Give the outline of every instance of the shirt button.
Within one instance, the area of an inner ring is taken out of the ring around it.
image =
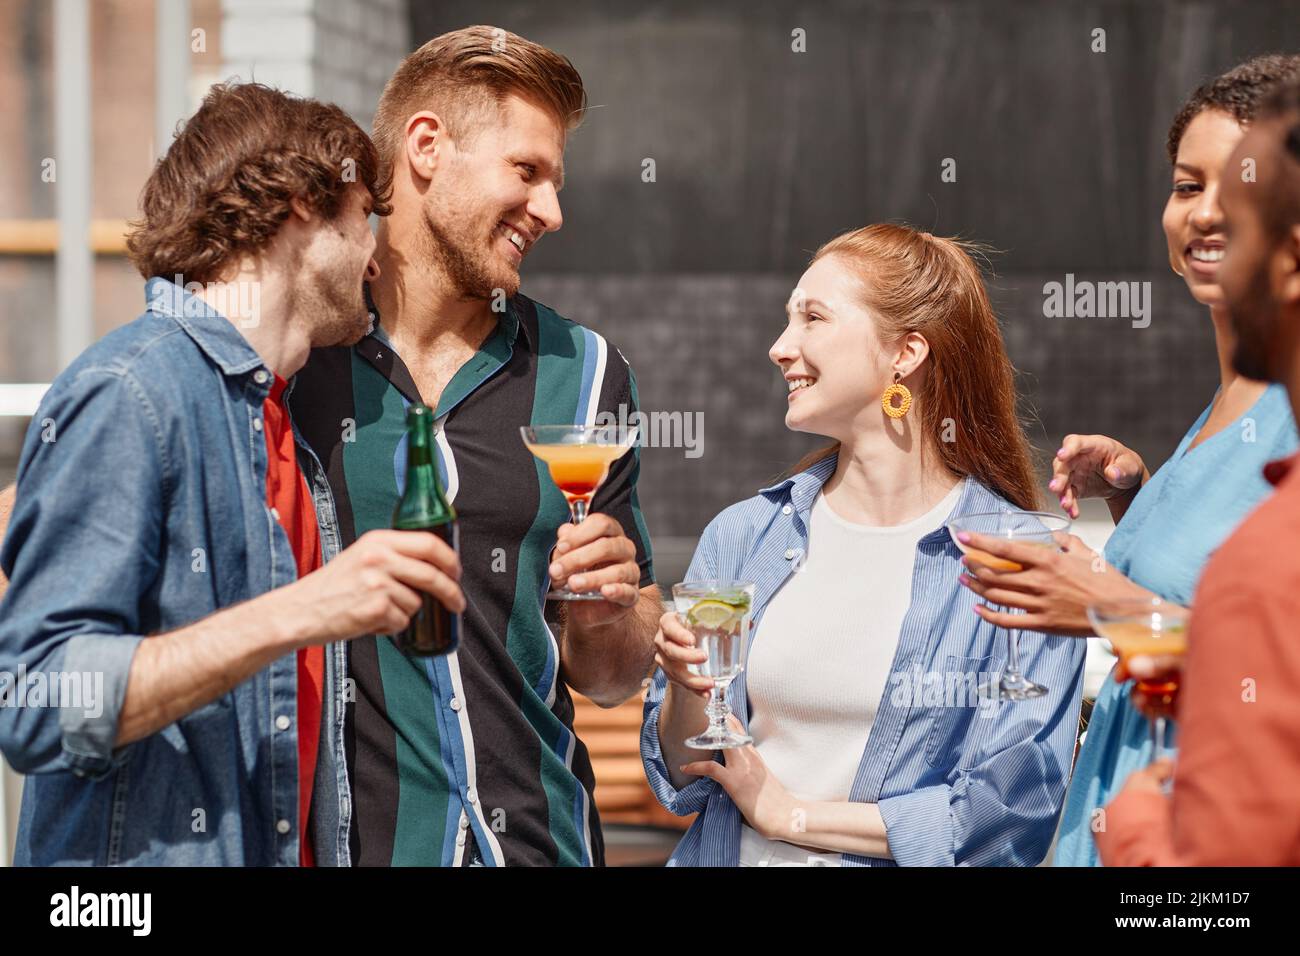
[[[261,431],[263,426],[262,422],[260,418],[255,418],[252,423],[252,427],[253,427],[255,431]]]
[[[457,846],[464,846],[466,842],[466,834],[463,830],[457,834],[456,842]]]
[[[791,505],[788,504],[782,507],[782,514],[786,515],[790,515],[792,513],[793,509]]]
[[[282,819],[277,822],[276,827],[277,832],[282,835],[290,833],[291,825],[288,820]]]
[[[797,553],[796,549],[787,549],[784,554],[785,560],[790,560],[794,559]]]
[[[277,508],[273,507],[270,510],[270,512],[277,521],[280,520],[280,514]]]
[[[283,731],[288,730],[291,725],[291,721],[289,717],[285,715],[281,715],[276,718],[275,724],[278,730]]]
[[[461,703],[457,697],[452,697],[449,702],[449,707],[454,711],[459,712],[461,709]]]
[[[466,794],[467,800],[472,804],[477,804],[477,793],[475,788],[472,787],[467,789]]]
[[[467,817],[463,812],[459,820],[459,828],[463,831],[468,828],[469,822]]]
[[[254,380],[259,384],[265,384],[268,380],[269,376],[267,372],[262,369],[258,369],[254,374]]]

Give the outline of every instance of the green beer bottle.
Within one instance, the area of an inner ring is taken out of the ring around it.
[[[404,491],[394,510],[392,525],[393,529],[428,531],[437,535],[458,552],[458,530],[455,512],[444,496],[434,456],[433,412],[423,404],[413,404],[407,409],[406,424],[408,451]],[[393,638],[399,649],[410,655],[427,656],[446,654],[456,649],[460,630],[459,615],[454,614],[428,593],[423,593],[422,607],[411,618],[406,628]]]

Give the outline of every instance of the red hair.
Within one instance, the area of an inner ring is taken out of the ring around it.
[[[899,224],[876,224],[835,236],[816,251],[811,262],[833,256],[861,279],[862,299],[878,320],[881,342],[894,342],[915,331],[930,344],[923,378],[914,397],[913,414],[919,415],[923,454],[936,450],[944,465],[958,476],[971,476],[1019,508],[1033,510],[1039,506],[1040,492],[1025,431],[1017,416],[1014,372],[978,265],[971,254],[980,247],[958,239],[938,237]],[[839,452],[839,442],[805,457],[796,471]]]

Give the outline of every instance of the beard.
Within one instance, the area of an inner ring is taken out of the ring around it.
[[[508,299],[518,292],[520,282],[519,273],[515,268],[499,263],[491,247],[498,220],[493,218],[490,228],[484,230],[475,222],[457,220],[455,213],[435,215],[426,205],[423,214],[429,240],[424,255],[443,270],[452,286],[463,298],[486,301],[492,299],[498,289],[503,290]]]
[[[1264,269],[1260,268],[1253,273],[1242,296],[1228,303],[1232,324],[1236,337],[1231,363],[1237,372],[1247,378],[1260,381],[1277,381],[1270,368],[1269,357],[1276,349],[1271,339],[1277,323],[1276,308],[1269,293],[1267,278]]]
[[[311,317],[313,328],[313,348],[355,345],[368,333],[372,322],[365,302],[362,279],[351,281],[351,269],[338,268],[321,272],[312,278],[301,292],[296,306],[300,313]]]

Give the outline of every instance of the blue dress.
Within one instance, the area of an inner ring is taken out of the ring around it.
[[[1261,472],[1266,462],[1293,454],[1300,442],[1284,387],[1272,384],[1244,416],[1188,452],[1188,447],[1208,417],[1210,408],[1205,409],[1167,462],[1145,484],[1114,531],[1104,551],[1109,564],[1136,583],[1177,604],[1190,606],[1202,569],[1213,552],[1272,490]],[[1099,693],[1069,787],[1054,862],[1057,866],[1093,866],[1101,864],[1093,836],[1094,812],[1111,801],[1133,772],[1149,763],[1151,747],[1147,720],[1130,705],[1131,681],[1119,684],[1108,674]]]

